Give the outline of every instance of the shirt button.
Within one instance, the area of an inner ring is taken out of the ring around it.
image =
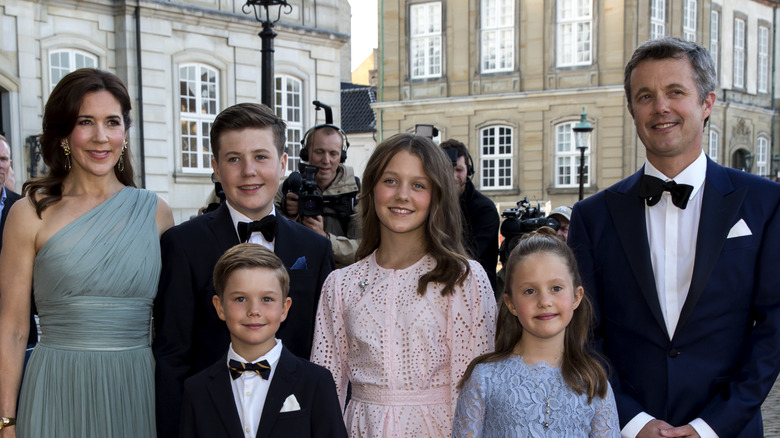
[[[245,429],[246,433],[250,433],[251,432],[249,427],[248,427]]]

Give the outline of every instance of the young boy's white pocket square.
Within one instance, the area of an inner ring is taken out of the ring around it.
[[[299,403],[293,393],[287,397],[282,406],[280,413],[298,411],[301,409]]]
[[[727,239],[732,238],[752,235],[751,231],[744,220],[740,219],[730,230],[727,236]]]

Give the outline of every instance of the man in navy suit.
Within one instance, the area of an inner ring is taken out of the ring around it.
[[[217,116],[211,128],[212,166],[216,178],[222,185],[227,200],[219,208],[168,230],[161,238],[162,269],[154,313],[155,335],[153,346],[156,362],[156,393],[158,437],[177,437],[184,380],[213,364],[227,351],[230,340],[226,326],[218,317],[212,303],[215,292],[212,279],[212,271],[218,259],[226,250],[242,241],[261,244],[272,250],[283,262],[290,274],[290,296],[296,304],[276,335],[292,353],[308,359],[311,348],[315,315],[323,281],[334,268],[334,257],[328,240],[303,226],[288,220],[274,211],[273,199],[286,167],[287,155],[283,152],[287,126],[267,106],[243,102],[226,109]]]
[[[639,137],[646,149],[647,162],[639,172],[574,206],[568,240],[577,257],[587,292],[593,301],[597,316],[594,332],[597,344],[612,364],[612,378],[623,436],[761,437],[763,433],[760,406],[774,383],[780,366],[780,276],[777,269],[780,252],[780,184],[716,164],[702,153],[703,130],[715,102],[716,75],[710,54],[701,46],[672,37],[646,42],[638,48],[625,68],[625,87],[628,104]]]

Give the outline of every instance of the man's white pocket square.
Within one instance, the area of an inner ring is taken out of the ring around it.
[[[299,403],[293,393],[287,397],[282,406],[280,413],[298,411],[301,409]]]
[[[740,219],[730,230],[728,234],[727,239],[739,237],[752,235],[751,231],[743,219]]]

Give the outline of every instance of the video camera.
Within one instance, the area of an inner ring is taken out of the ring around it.
[[[304,217],[313,217],[323,215],[325,204],[325,198],[319,190],[317,183],[314,178],[319,169],[315,166],[309,165],[303,162],[298,162],[299,172],[292,172],[282,185],[282,191],[285,196],[289,191],[298,195],[298,215]],[[286,203],[282,203],[283,208]]]
[[[550,217],[545,217],[538,203],[536,207],[532,207],[526,196],[523,200],[517,202],[517,207],[504,210],[501,217],[505,218],[500,228],[500,232],[504,239],[499,252],[501,262],[505,263],[510,253],[522,236],[532,232],[544,226],[549,227],[557,231],[560,227],[560,222],[554,218]]]

